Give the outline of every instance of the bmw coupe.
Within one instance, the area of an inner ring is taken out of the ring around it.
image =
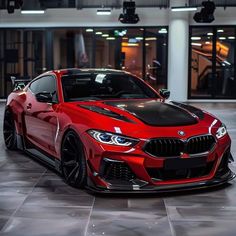
[[[231,141],[224,124],[218,119],[207,112],[187,104],[168,100],[169,92],[165,90],[156,91],[141,79],[129,73],[117,70],[95,69],[65,69],[46,72],[29,82],[26,86],[22,86],[22,81],[16,82],[14,91],[8,96],[5,112],[3,129],[6,147],[11,150],[19,149],[45,162],[60,172],[67,183],[78,188],[84,187],[101,192],[158,192],[210,187],[225,183],[233,179],[235,175],[230,169],[228,163],[234,160],[230,151]]]

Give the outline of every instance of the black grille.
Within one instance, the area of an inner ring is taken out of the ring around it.
[[[178,169],[174,170],[166,170],[163,168],[147,168],[147,173],[148,171],[149,176],[155,180],[160,181],[165,181],[169,180],[178,179],[195,178],[209,175],[214,165],[214,161],[208,163],[204,166],[200,167]]]
[[[180,156],[181,153],[195,154],[210,151],[214,144],[215,144],[215,140],[213,136],[209,135],[206,135],[202,136],[192,137],[185,142],[179,139],[173,138],[163,138],[153,139],[148,142],[145,147],[145,151],[150,154],[154,156],[167,157],[176,156]]]
[[[126,163],[122,162],[112,161],[113,160],[104,159],[102,165],[102,167],[100,173],[103,178],[107,180],[116,180],[129,181],[135,178],[135,175]]]
[[[188,140],[187,147],[187,153],[192,154],[201,153],[209,151],[213,146],[215,144],[215,140],[213,136],[209,135],[204,135],[206,136],[201,136],[193,137]]]

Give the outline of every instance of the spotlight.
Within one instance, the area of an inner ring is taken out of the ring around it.
[[[23,0],[15,0],[15,9],[20,9],[21,8],[23,4]]]
[[[23,4],[23,0],[7,0],[7,5],[6,7],[9,14],[10,14],[14,13],[15,9],[19,9],[21,8]]]
[[[136,13],[135,15],[136,6],[135,8],[135,2],[129,1],[124,1],[123,4],[123,12],[119,17],[119,21],[124,24],[137,24],[135,23],[139,22],[139,17]]]
[[[215,3],[210,1],[203,1],[202,4],[203,7],[200,12],[195,13],[194,17],[192,18],[198,23],[209,23],[213,22],[215,18],[214,19],[214,14],[213,16],[216,6],[215,8]]]
[[[13,14],[15,9],[15,0],[8,0],[7,3],[7,10],[9,14]]]

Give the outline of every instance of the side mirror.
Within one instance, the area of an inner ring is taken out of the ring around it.
[[[159,93],[164,99],[168,99],[170,95],[170,91],[169,91],[166,89],[159,89]]]
[[[51,93],[47,92],[41,92],[39,93],[38,93],[34,96],[36,96],[36,100],[39,102],[48,103],[53,103],[53,97]]]

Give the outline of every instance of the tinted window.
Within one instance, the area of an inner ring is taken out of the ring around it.
[[[55,93],[56,91],[56,82],[54,77],[50,76],[46,76],[44,77],[40,77],[42,78],[38,79],[32,83],[31,82],[30,89],[34,94],[36,94],[40,92],[46,92]]]
[[[45,76],[36,80],[30,84],[30,90],[35,94],[42,92],[48,92],[55,96],[55,100],[56,98],[56,81],[54,77],[52,76]]]
[[[95,74],[85,74],[66,76],[62,77],[62,82],[65,101],[88,100],[115,99],[113,98],[157,98],[158,96],[155,92],[150,89],[146,84],[137,78],[133,76],[124,74],[106,74],[99,73]]]

